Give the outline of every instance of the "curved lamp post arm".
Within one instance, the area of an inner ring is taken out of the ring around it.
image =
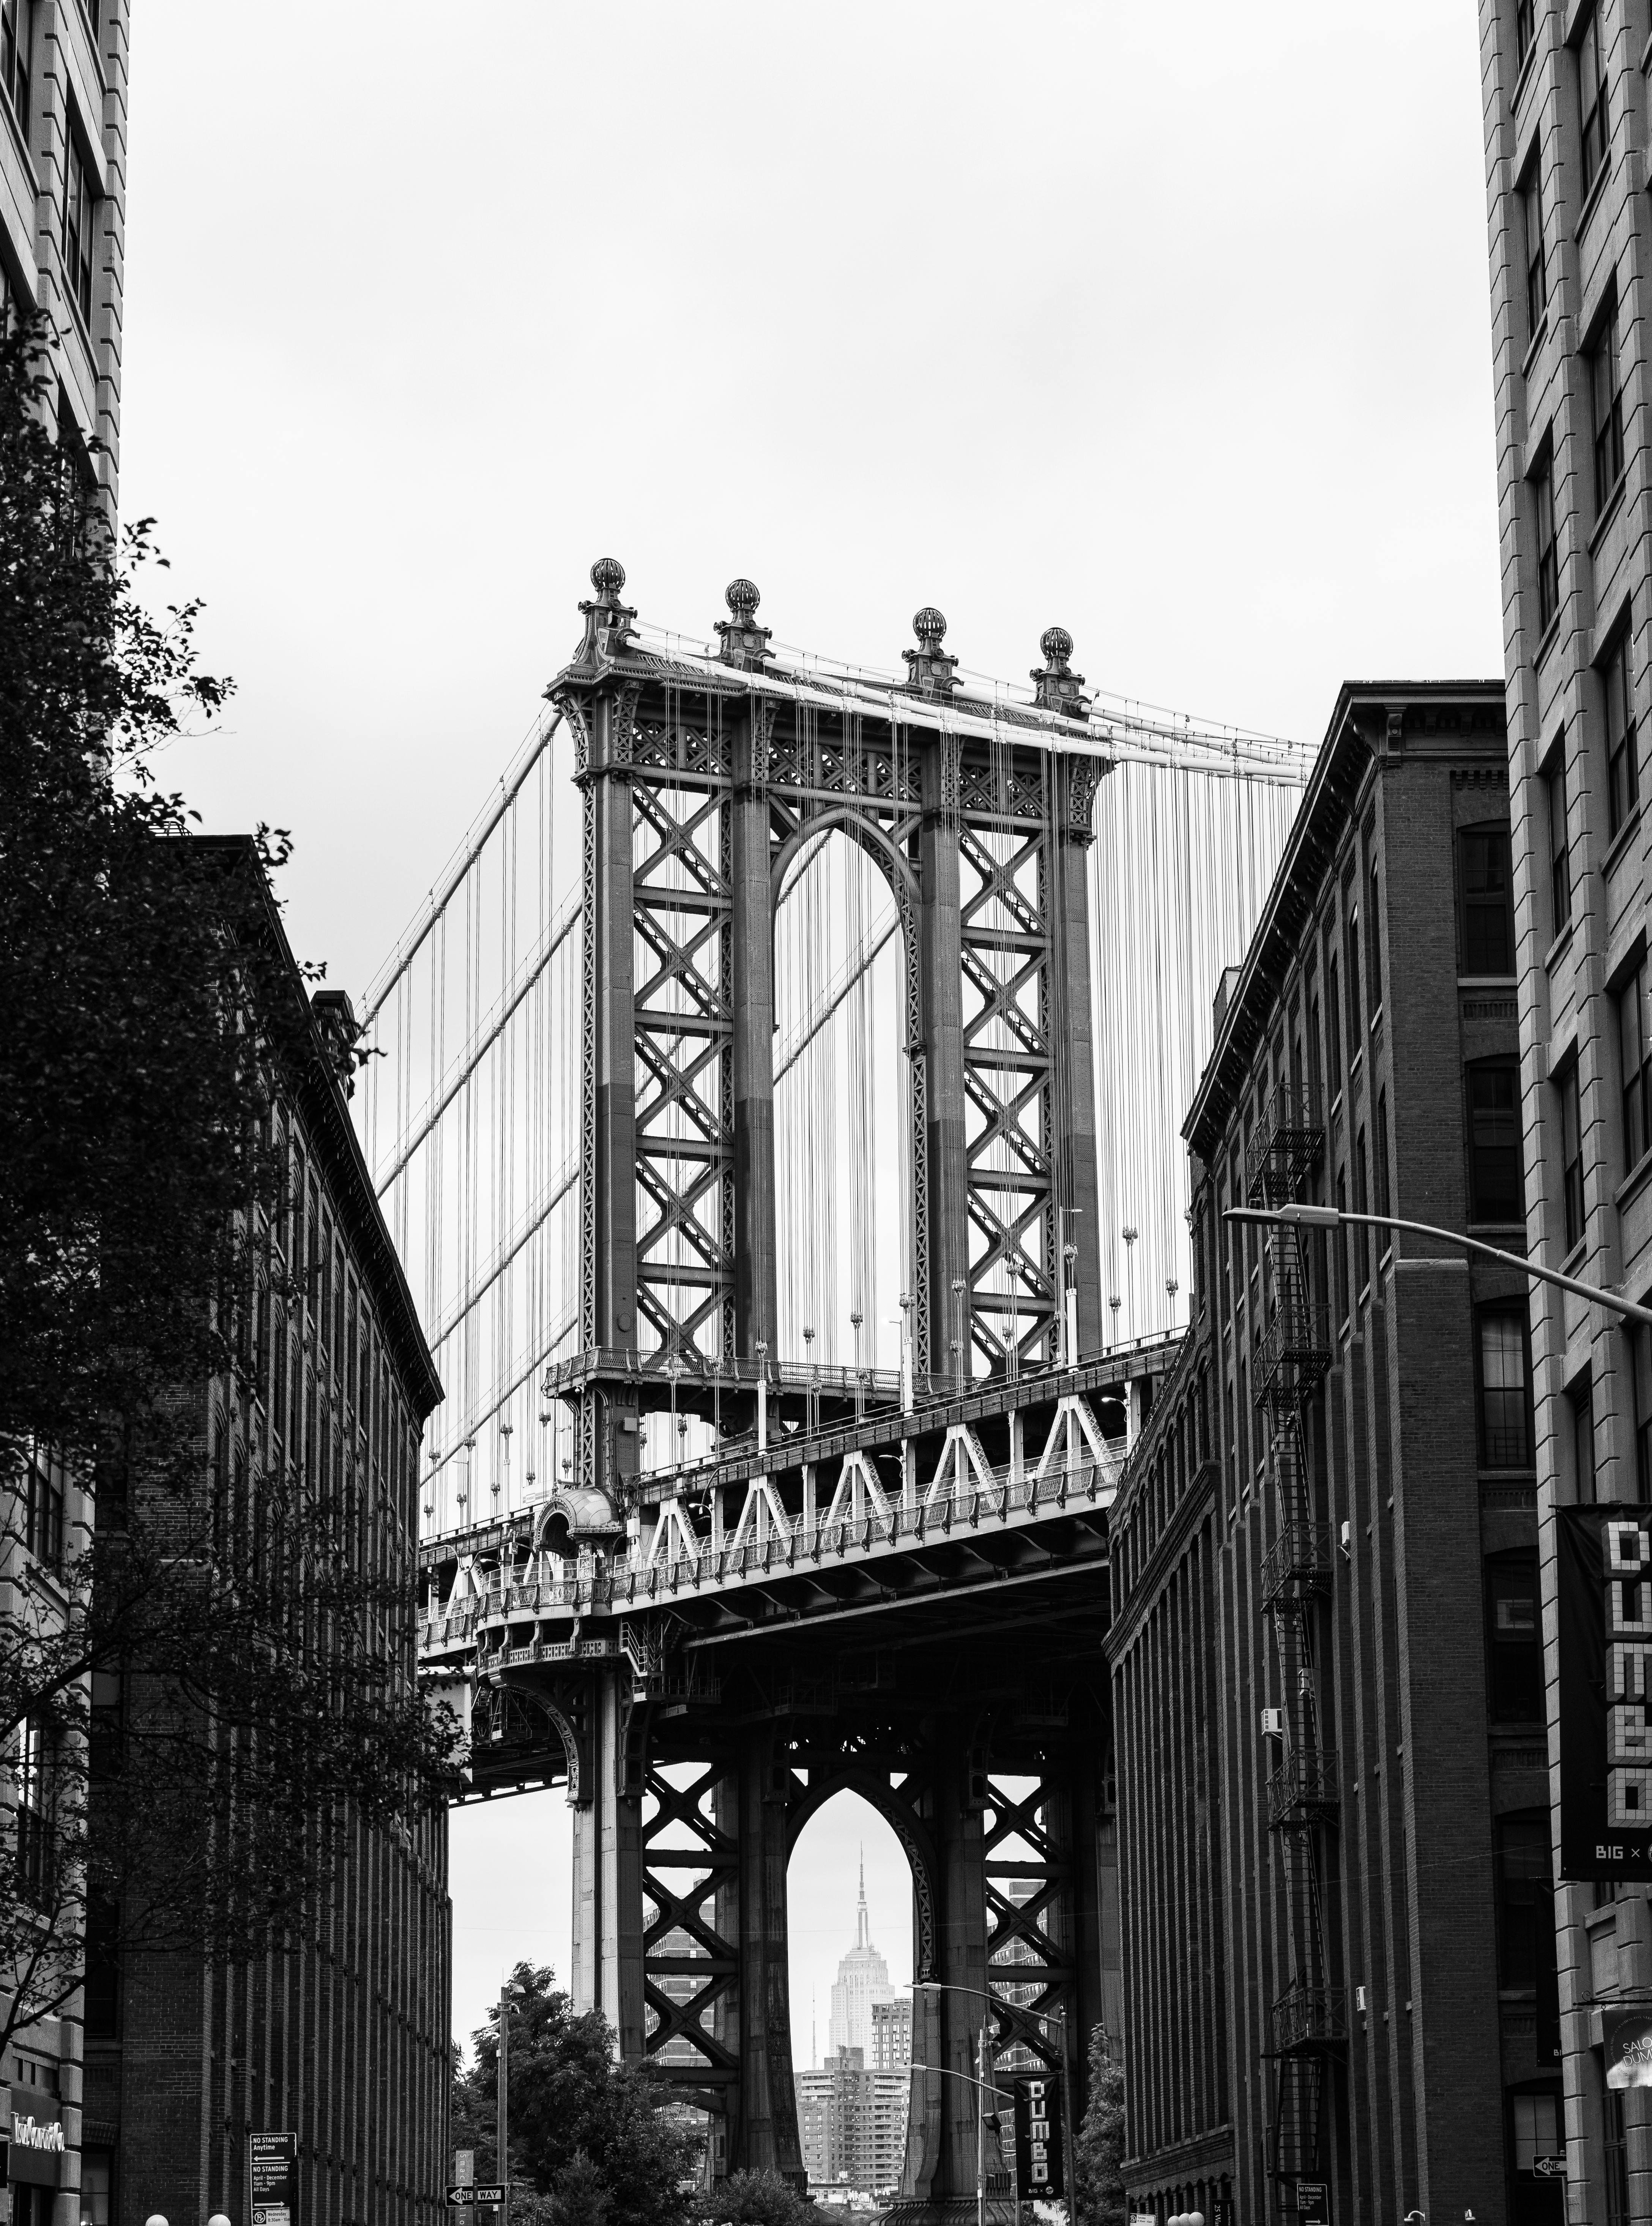
[[[1652,1310],[1604,1288],[1548,1269],[1525,1256],[1497,1248],[1456,1231],[1390,1215],[1362,1214],[1323,1205],[1289,1204],[1276,1209],[1227,1208],[1222,1216],[1225,1221],[1334,1231],[1347,1225],[1398,1230],[1439,1239],[1462,1250],[1489,1258],[1585,1299],[1598,1301],[1628,1320],[1652,1326]]]

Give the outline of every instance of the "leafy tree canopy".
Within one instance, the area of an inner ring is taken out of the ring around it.
[[[673,2121],[664,2091],[651,2075],[616,2060],[613,2032],[599,2011],[577,2012],[567,1993],[556,1989],[550,1968],[518,1963],[505,1987],[509,2035],[509,2127],[512,2183],[527,2182],[534,2195],[515,2211],[524,2226],[687,2226],[695,2215],[690,2187],[699,2159],[699,2140]],[[480,2178],[483,2158],[497,2162],[498,2027],[496,2022],[476,2032],[473,2064],[455,2077],[452,2116],[454,2146],[476,2147]]]
[[[1119,2053],[1110,2045],[1105,2026],[1096,2026],[1091,2035],[1089,2051],[1089,2101],[1073,2150],[1074,2226],[1123,2226],[1126,2210],[1122,2163],[1125,2139],[1123,2065]]]
[[[78,1986],[86,1931],[97,1956],[145,1945],[245,1956],[306,1921],[334,1882],[341,1822],[394,1823],[429,1793],[442,1752],[408,1679],[413,1588],[365,1565],[368,1512],[349,1482],[210,1458],[206,1399],[251,1417],[270,1327],[314,1299],[280,1249],[286,1164],[271,1111],[314,1079],[322,1053],[266,880],[287,851],[279,831],[235,854],[192,841],[186,803],[156,785],[153,761],[173,739],[218,715],[231,690],[197,662],[198,602],[153,592],[166,570],[147,519],[115,538],[72,437],[55,439],[38,320],[0,334],[0,1548],[31,1575],[0,1622],[0,1747],[28,1756],[29,1832],[9,1812],[0,1865],[0,2043]],[[96,1484],[97,1523],[41,1550],[41,1512],[64,1474]]]

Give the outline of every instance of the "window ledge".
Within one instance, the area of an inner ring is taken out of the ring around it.
[[[1648,1149],[1629,1170],[1613,1193],[1614,1205],[1621,1210],[1644,1186],[1652,1170],[1652,1149]]]
[[[1561,613],[1558,606],[1539,641],[1534,658],[1534,670],[1540,670],[1546,660],[1559,634]]]
[[[1639,824],[1641,810],[1638,799],[1610,844],[1603,862],[1603,870],[1609,877],[1620,861]]]
[[[1483,976],[1458,975],[1458,986],[1460,989],[1478,991],[1494,988],[1512,989],[1517,989],[1518,976],[1512,973],[1505,975]]]
[[[1602,506],[1599,516],[1590,534],[1587,545],[1592,558],[1597,554],[1599,544],[1623,504],[1628,476],[1627,463],[1620,471]]]
[[[1479,1221],[1470,1218],[1465,1224],[1465,1231],[1489,1237],[1492,1235],[1507,1236],[1516,1232],[1523,1240],[1526,1231],[1525,1220]]]
[[[1561,1260],[1560,1268],[1562,1272],[1571,1274],[1584,1264],[1586,1250],[1586,1235],[1579,1238]]]
[[[1576,916],[1575,911],[1559,931],[1545,955],[1544,963],[1545,971],[1551,971],[1573,935],[1575,926]]]
[[[1549,314],[1547,305],[1534,331],[1522,359],[1522,378],[1529,382],[1532,371],[1548,330]]]
[[[1612,169],[1612,156],[1610,146],[1602,156],[1595,177],[1588,188],[1579,216],[1574,236],[1581,240],[1603,196],[1605,185]]]

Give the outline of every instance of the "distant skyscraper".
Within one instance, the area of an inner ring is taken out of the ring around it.
[[[871,1942],[864,1881],[863,1848],[861,1859],[855,1946],[840,1961],[838,1976],[831,1990],[829,2043],[831,2052],[858,2048],[866,2060],[873,2059],[873,2005],[894,2000],[886,1960]]]

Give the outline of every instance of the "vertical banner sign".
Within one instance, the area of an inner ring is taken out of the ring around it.
[[[1021,2201],[1044,2199],[1064,2195],[1064,2185],[1059,2078],[1053,2076],[1019,2077],[1013,2082],[1017,2178]]]
[[[250,2134],[248,2180],[251,2226],[294,2226],[296,2136],[289,2132]]]
[[[1567,1880],[1652,1880],[1652,1510],[1598,1505],[1556,1510],[1560,1784],[1560,1875]]]
[[[1652,2019],[1643,2010],[1606,2020],[1604,2031],[1605,2083],[1608,2089],[1617,2090],[1652,2087]]]

